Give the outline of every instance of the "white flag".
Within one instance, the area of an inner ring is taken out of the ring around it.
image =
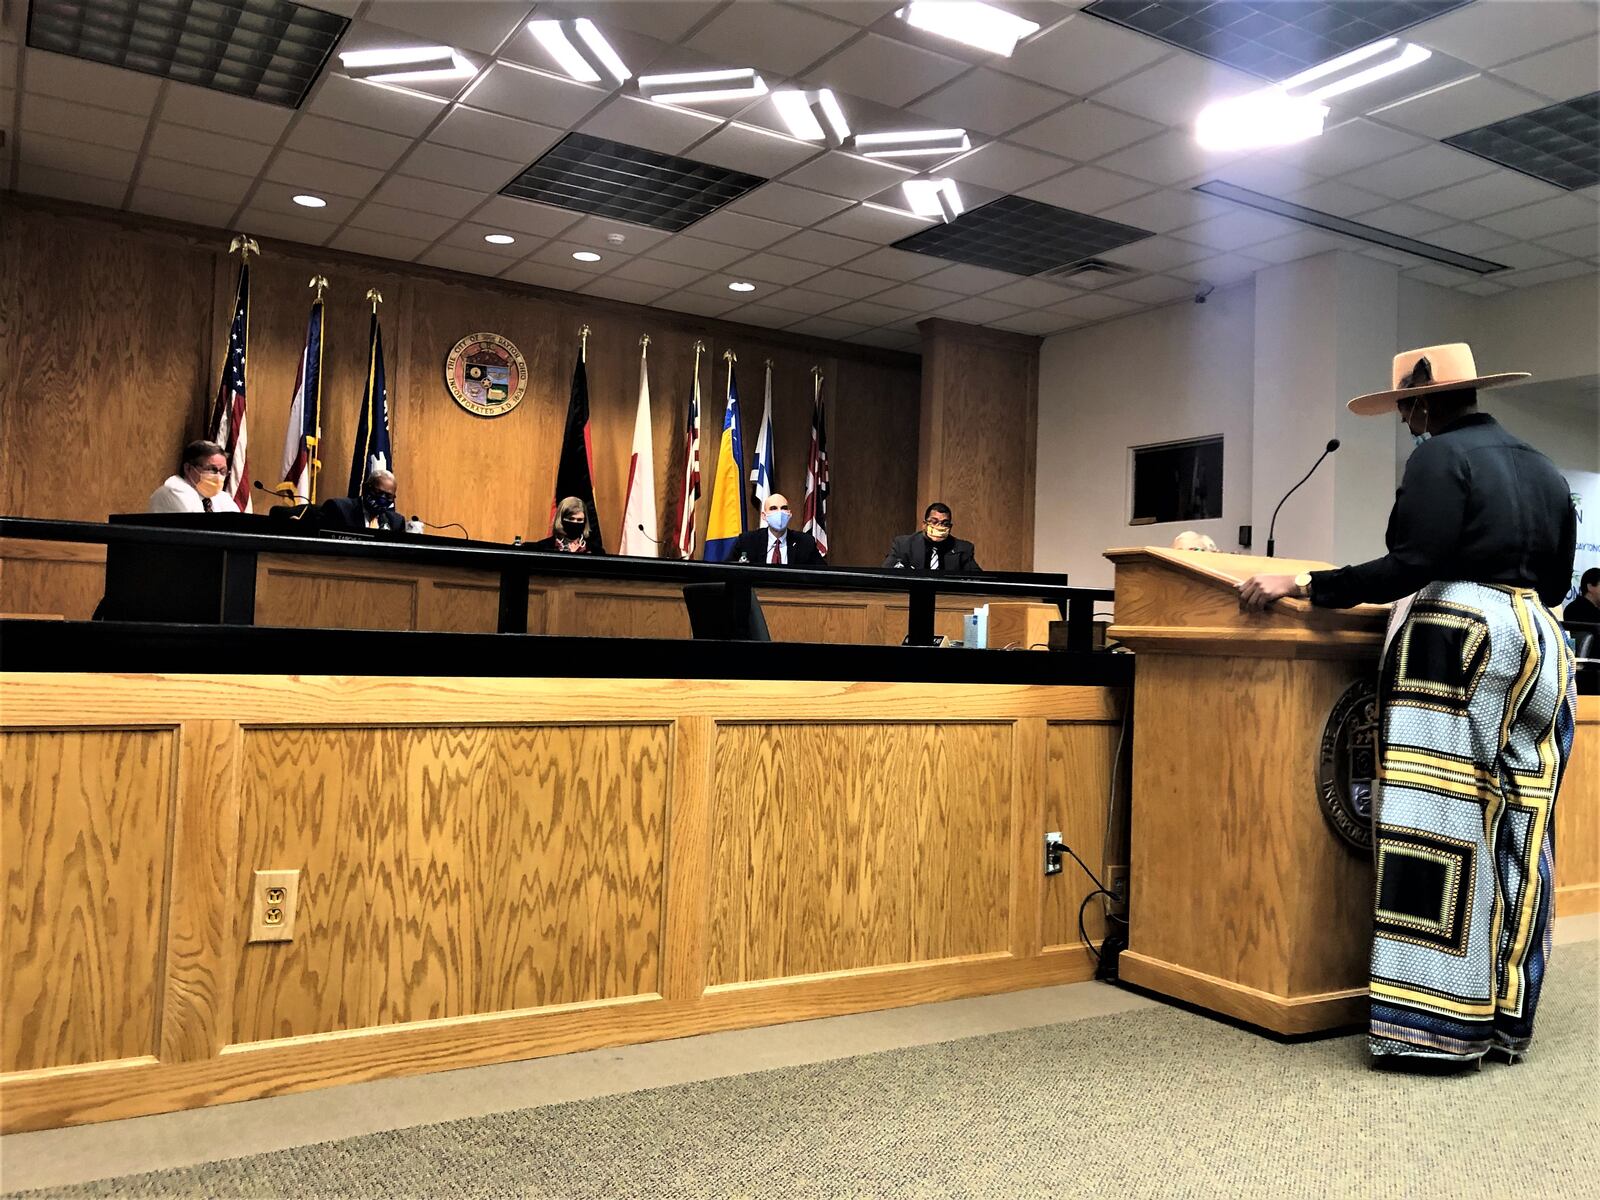
[[[619,554],[646,557],[659,557],[651,424],[646,342],[641,357],[639,394],[623,520],[623,527],[619,545]]]
[[[761,513],[768,498],[773,493],[774,461],[774,444],[772,420],[772,365],[769,359],[766,366],[764,412],[757,437],[754,464],[750,474],[750,481],[755,485],[754,492],[757,513]]]

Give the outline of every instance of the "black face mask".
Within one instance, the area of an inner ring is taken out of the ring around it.
[[[570,539],[578,537],[584,533],[585,524],[584,520],[568,520],[564,519],[561,523],[562,530],[565,536]]]
[[[396,499],[394,495],[376,490],[368,490],[364,495],[364,504],[367,509],[375,513],[382,513],[395,509]]]

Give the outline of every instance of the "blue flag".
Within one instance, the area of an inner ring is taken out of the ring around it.
[[[730,559],[736,539],[746,530],[747,519],[742,447],[742,427],[737,387],[730,358],[724,421],[717,461],[712,483],[712,496],[707,525],[703,561],[723,562]]]
[[[368,476],[373,469],[394,470],[381,335],[378,317],[374,310],[371,321],[367,381],[356,434],[348,495],[354,498],[361,496]]]

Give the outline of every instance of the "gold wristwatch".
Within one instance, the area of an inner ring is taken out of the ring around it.
[[[1310,572],[1301,572],[1295,576],[1293,581],[1297,589],[1298,597],[1309,599],[1312,577]]]

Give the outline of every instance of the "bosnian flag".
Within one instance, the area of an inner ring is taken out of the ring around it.
[[[315,504],[315,465],[319,438],[324,306],[320,298],[312,304],[305,344],[297,373],[297,378],[286,432],[281,483],[275,490],[297,503]]]
[[[724,422],[713,484],[703,561],[722,562],[729,560],[736,540],[745,530],[747,522],[745,481],[742,463],[742,424],[733,364],[730,356]]]
[[[624,555],[659,557],[653,464],[653,450],[646,350],[641,356],[639,392],[619,553]]]
[[[766,366],[764,411],[756,443],[754,464],[749,477],[754,486],[755,503],[758,512],[763,511],[765,502],[774,490],[773,483],[775,458],[772,416],[772,366],[769,359]]]
[[[248,265],[241,262],[228,345],[214,404],[208,424],[208,438],[220,445],[229,462],[224,490],[233,498],[240,512],[251,512],[251,492],[247,459],[246,390],[245,383],[248,334],[248,308],[249,300]]]
[[[685,429],[683,490],[680,500],[680,522],[675,544],[678,555],[683,560],[691,559],[695,548],[696,526],[696,508],[701,492],[700,435],[701,395],[699,371],[701,347],[697,342],[695,351],[693,379]]]

